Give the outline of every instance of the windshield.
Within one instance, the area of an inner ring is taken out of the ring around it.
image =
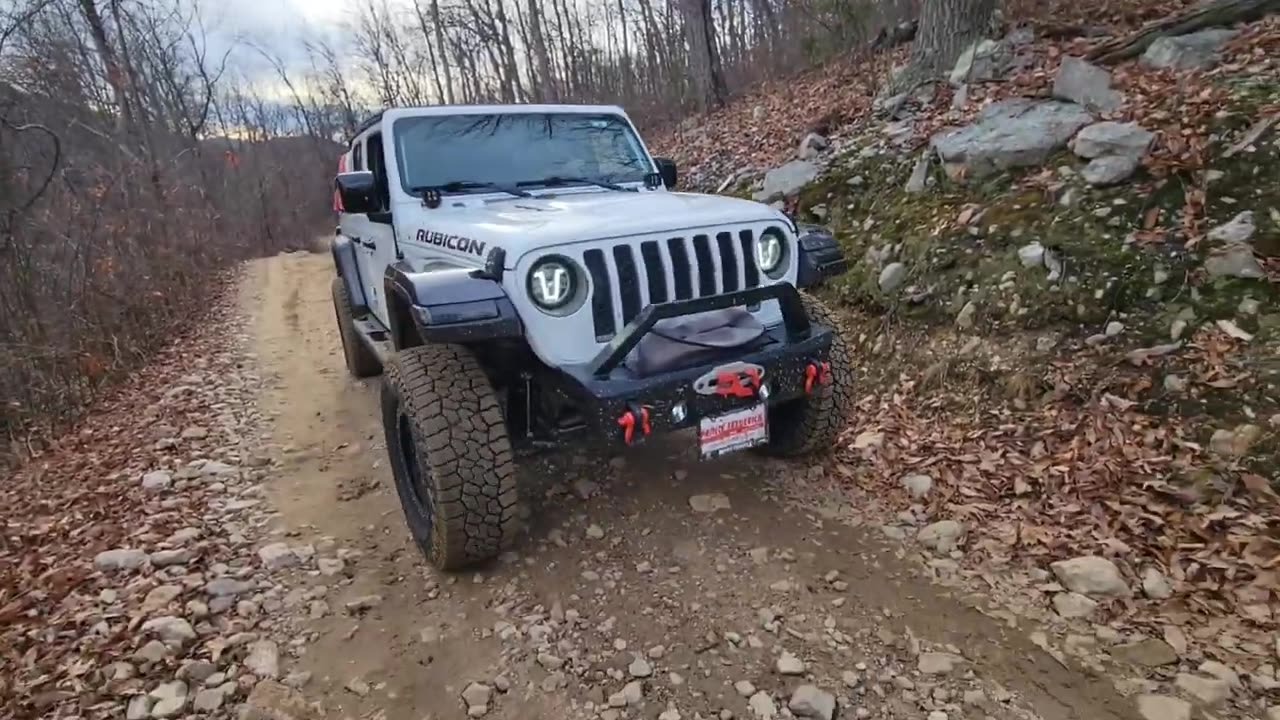
[[[653,168],[628,122],[615,115],[541,113],[537,114],[493,114],[410,117],[394,122],[394,137],[401,182],[406,192],[451,185],[458,192],[492,192],[492,186],[521,186],[536,190],[540,181],[554,178],[556,187],[575,184],[640,182]]]

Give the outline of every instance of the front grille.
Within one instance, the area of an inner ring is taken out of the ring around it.
[[[752,253],[753,231],[748,229],[734,233],[729,231],[631,243],[620,243],[605,250],[591,249],[583,252],[583,260],[592,281],[590,304],[597,341],[605,342],[614,336],[649,304],[716,295],[759,286],[761,278]]]

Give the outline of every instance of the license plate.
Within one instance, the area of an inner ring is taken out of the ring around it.
[[[699,442],[702,459],[708,459],[764,444],[768,441],[767,413],[765,404],[759,404],[754,406],[712,417],[704,418],[700,421],[699,432]]]

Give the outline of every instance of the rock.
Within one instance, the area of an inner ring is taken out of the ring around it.
[[[160,470],[147,473],[143,475],[141,482],[143,489],[152,492],[159,492],[169,488],[172,483],[172,475],[167,471]]]
[[[1199,70],[1208,68],[1216,62],[1219,50],[1234,37],[1235,31],[1221,29],[1210,29],[1183,35],[1159,37],[1149,46],[1139,60],[1140,64],[1148,67],[1173,70]]]
[[[1129,594],[1129,589],[1118,569],[1110,560],[1096,556],[1083,556],[1068,560],[1060,561],[1051,564],[1050,568],[1061,584],[1069,590],[1086,595],[1101,596],[1121,596]]]
[[[988,39],[983,39],[970,46],[958,58],[949,76],[949,80],[952,85],[959,85],[974,82],[982,82],[996,79],[1004,73],[1008,64],[1008,48],[1001,43]]]
[[[689,504],[692,510],[697,513],[711,513],[721,510],[727,510],[731,508],[731,504],[729,499],[726,495],[719,493],[713,494],[704,494],[691,496],[689,499]]]
[[[1116,321],[1109,321],[1104,330],[1105,336],[1109,338],[1118,336],[1124,332],[1125,326],[1122,322]]]
[[[182,713],[188,702],[188,688],[186,683],[180,680],[163,683],[148,694],[155,702],[151,709],[151,718],[165,718],[174,717]]]
[[[1115,155],[1101,157],[1091,160],[1081,171],[1081,177],[1092,186],[1100,187],[1118,184],[1130,178],[1137,170],[1140,164],[1139,158]]]
[[[258,555],[263,565],[269,570],[278,570],[296,565],[298,561],[297,555],[284,543],[273,543],[258,549]]]
[[[624,704],[633,706],[639,704],[643,698],[643,684],[639,681],[631,681],[626,684],[620,692],[621,697],[623,698]],[[612,698],[610,704],[613,705]]]
[[[1144,593],[1148,598],[1155,599],[1168,599],[1172,594],[1172,590],[1168,581],[1164,574],[1154,567],[1148,567],[1143,571],[1142,578],[1142,588]]]
[[[1096,610],[1098,603],[1087,596],[1074,592],[1067,592],[1054,594],[1052,601],[1055,611],[1062,617],[1066,619],[1072,619],[1089,617]]]
[[[587,538],[597,540],[604,538],[605,534],[604,530],[599,525],[592,524],[587,527],[585,534]]]
[[[933,484],[933,480],[929,475],[921,474],[907,475],[901,479],[899,484],[908,491],[912,498],[917,499],[923,499],[928,495],[932,488]]]
[[[946,675],[951,673],[958,664],[964,659],[951,653],[941,652],[922,652],[917,661],[917,669],[924,675]]]
[[[142,604],[142,610],[145,614],[149,615],[164,609],[174,600],[182,594],[182,588],[176,585],[166,584],[152,589],[145,597]]]
[[[1023,267],[1032,268],[1043,267],[1044,263],[1045,248],[1038,242],[1033,242],[1018,249],[1018,256]]]
[[[670,708],[658,714],[657,720],[681,720],[681,716],[678,710],[674,708]]]
[[[646,653],[650,659],[657,660],[661,659],[665,654],[666,650],[665,646],[660,645],[656,645],[649,648]]]
[[[1122,93],[1112,89],[1110,73],[1082,59],[1068,56],[1064,57],[1055,76],[1052,92],[1054,97],[1081,105],[1094,112],[1112,112],[1120,108],[1125,99]]]
[[[230,578],[225,577],[221,578],[217,578],[207,583],[204,587],[204,591],[209,595],[216,598],[233,597],[250,591],[254,588],[251,583]]]
[[[1234,430],[1218,429],[1212,434],[1209,446],[1210,452],[1223,457],[1242,457],[1247,455],[1253,445],[1262,435],[1262,429],[1258,426],[1250,424],[1238,425]]]
[[[134,695],[127,704],[125,716],[126,720],[145,720],[150,717],[152,707],[156,704],[156,700],[148,695]]]
[[[945,711],[935,710],[936,711],[931,711],[927,717],[927,720],[949,720],[949,717]]]
[[[98,553],[94,559],[95,569],[104,572],[138,569],[147,563],[148,557],[147,553],[139,549],[119,548]]]
[[[262,640],[251,643],[248,648],[248,653],[244,662],[246,668],[254,674],[262,678],[275,679],[279,677],[279,650],[276,643],[268,640]]]
[[[1073,152],[1080,157],[1089,159],[1113,156],[1121,156],[1142,159],[1155,136],[1137,124],[1107,121],[1092,124],[1085,127],[1077,134],[1071,144]]]
[[[595,495],[599,489],[598,483],[585,479],[580,478],[574,481],[572,485],[573,491],[580,499],[585,501]]]
[[[854,438],[853,445],[853,449],[863,449],[882,446],[884,441],[884,433],[875,431],[863,431]]]
[[[973,327],[976,308],[973,301],[968,301],[961,309],[956,318],[956,326],[962,329],[969,329]]]
[[[318,571],[322,576],[330,577],[342,574],[345,570],[345,561],[341,558],[318,558],[316,562]]]
[[[240,711],[239,720],[318,720],[319,714],[298,692],[282,684],[272,680],[262,680],[256,684]]]
[[[1239,674],[1224,664],[1217,661],[1209,660],[1202,663],[1198,669],[1201,672],[1223,681],[1232,689],[1239,689],[1243,687]]]
[[[1025,99],[1015,99],[995,103],[982,109],[973,125],[943,131],[930,138],[931,145],[948,165],[964,167],[963,176],[967,178],[979,178],[1010,168],[1040,165],[1057,149],[1063,147],[1076,132],[1094,119],[1081,106],[1055,101],[1037,101]]]
[[[797,155],[800,160],[806,161],[814,159],[830,147],[830,141],[825,137],[817,133],[811,132],[804,136],[801,141],[797,151]]]
[[[645,678],[649,677],[653,674],[653,670],[651,664],[643,658],[637,656],[628,667],[628,672],[632,677],[641,678]]]
[[[788,704],[790,710],[796,717],[817,718],[824,720],[832,720],[835,709],[835,697],[830,693],[822,690],[812,685],[800,685],[793,693]]]
[[[1239,213],[1229,221],[1210,230],[1207,236],[1209,240],[1227,243],[1250,243],[1256,232],[1256,222],[1252,211],[1244,211]]]
[[[1146,667],[1155,667],[1172,664],[1178,661],[1178,655],[1169,644],[1160,639],[1149,638],[1143,640],[1113,647],[1109,651],[1112,656],[1121,661]]]
[[[759,691],[750,697],[748,704],[749,708],[756,720],[773,720],[776,716],[778,712],[777,708],[772,698],[765,691]]]
[[[785,651],[777,659],[775,663],[775,669],[778,674],[785,675],[802,675],[805,671],[806,666],[802,660],[791,653]]]
[[[1175,685],[1183,692],[1192,697],[1200,704],[1208,706],[1214,706],[1222,703],[1231,695],[1231,689],[1227,682],[1221,679],[1206,677],[1184,673],[1178,673],[1175,678]]]
[[[473,682],[464,689],[461,696],[468,709],[469,716],[474,717],[484,714],[488,709],[488,705],[492,696],[493,690],[490,686],[477,682]],[[480,712],[475,712],[478,708]]]
[[[1266,720],[1280,720],[1280,705],[1276,705],[1278,706],[1273,706],[1267,709],[1266,714]]]
[[[141,627],[142,633],[154,635],[167,645],[171,647],[182,647],[197,638],[196,634],[190,623],[184,618],[173,616],[162,616],[146,621]]]
[[[358,614],[381,605],[383,601],[383,596],[374,594],[357,597],[346,602],[345,607],[349,614]]]
[[[920,156],[917,160],[910,175],[905,187],[905,191],[909,193],[919,193],[925,191],[928,185],[928,179],[931,162],[931,154],[925,153]]]
[[[223,690],[219,688],[208,688],[199,690],[196,694],[193,703],[192,708],[195,712],[202,713],[212,713],[220,709],[225,699],[225,694]]]
[[[150,554],[149,559],[151,563],[154,567],[167,567],[173,565],[183,565],[192,561],[195,555],[190,549],[185,549],[165,550],[161,550]]]
[[[1144,720],[1191,720],[1191,706],[1185,701],[1172,697],[1153,694],[1138,695],[1137,702],[1139,713]]]
[[[964,527],[958,522],[951,520],[943,520],[926,526],[917,533],[917,541],[923,545],[939,554],[947,554],[958,547],[963,540],[965,534]]]
[[[756,690],[755,686],[749,681],[745,680],[741,680],[734,683],[735,691],[742,697],[747,698],[755,694]]]
[[[900,262],[894,262],[883,268],[879,275],[878,282],[881,292],[887,294],[891,293],[900,287],[906,278],[907,272],[906,266]]]
[[[768,171],[765,175],[762,190],[753,195],[753,199],[759,202],[767,203],[793,196],[816,178],[819,172],[819,167],[814,163],[802,160],[795,160]]]
[[[1267,275],[1255,257],[1252,249],[1249,245],[1242,243],[1229,243],[1223,246],[1211,249],[1204,263],[1205,270],[1212,277],[1230,277],[1246,279],[1266,279]]]
[[[206,438],[208,435],[208,431],[204,428],[197,426],[193,426],[184,429],[180,434],[180,439],[193,439],[197,440]]]
[[[130,659],[140,663],[156,663],[162,661],[168,654],[168,649],[164,643],[158,640],[151,640],[143,645]]]

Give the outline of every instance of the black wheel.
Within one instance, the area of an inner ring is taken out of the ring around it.
[[[459,569],[494,557],[511,544],[519,530],[515,463],[498,397],[473,354],[464,347],[453,345],[429,345],[402,350],[387,364],[381,399],[383,425],[396,487],[410,532],[430,563],[444,570]]]
[[[332,293],[335,312],[347,368],[354,377],[363,378],[379,374],[382,370],[381,364],[378,358],[361,340],[356,329],[348,292],[341,278],[335,277],[332,283]]]
[[[802,292],[801,297],[806,312],[812,322],[832,328],[835,333],[830,351],[830,382],[816,386],[811,395],[771,407],[768,412],[770,438],[768,443],[758,449],[765,454],[784,457],[792,457],[830,450],[852,413],[854,403],[853,374],[850,349],[836,315],[817,298]]]

